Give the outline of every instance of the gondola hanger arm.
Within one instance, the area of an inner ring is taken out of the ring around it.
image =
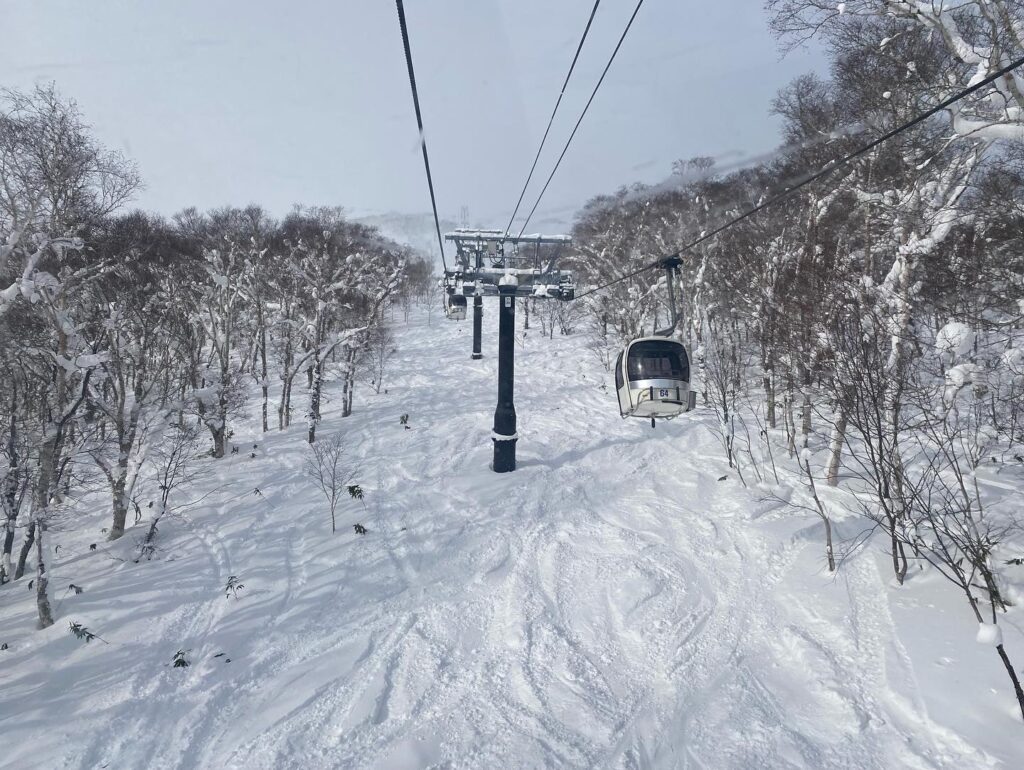
[[[675,299],[675,282],[676,270],[683,263],[678,252],[660,260],[657,265],[666,270],[667,276],[667,288],[669,300],[670,320],[670,324],[665,328],[654,332],[654,336],[671,337],[675,330],[678,323],[678,314]]]

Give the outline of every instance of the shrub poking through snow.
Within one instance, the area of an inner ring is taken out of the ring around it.
[[[138,557],[134,559],[134,563],[138,563],[143,559],[148,561],[152,559],[157,550],[157,546],[152,541],[144,540],[138,545]],[[150,529],[154,536],[158,533],[158,529],[156,526],[152,526]]]
[[[238,600],[238,591],[244,588],[244,584],[241,584],[237,576],[231,574],[225,586],[225,598],[233,597]]]
[[[97,639],[105,643],[108,643],[83,625],[73,621],[69,623],[69,630],[77,639],[82,640],[88,643],[95,639]]]
[[[359,469],[350,465],[345,453],[345,446],[341,433],[336,433],[326,440],[310,445],[310,453],[306,459],[307,474],[312,478],[327,500],[330,509],[332,533],[336,532],[336,509],[342,497],[342,490],[348,488],[350,496],[356,497],[352,492],[353,488],[359,490],[359,500],[362,494],[358,486],[348,484]]]
[[[938,352],[946,357],[951,363],[957,359],[964,357],[972,351],[975,343],[975,335],[972,329],[964,323],[951,321],[939,330],[936,335],[935,346]]]
[[[365,509],[364,494],[360,485],[348,485],[347,490],[349,495],[352,499],[360,501]],[[361,535],[367,534],[367,530],[361,523],[355,523],[354,528],[356,534]]]

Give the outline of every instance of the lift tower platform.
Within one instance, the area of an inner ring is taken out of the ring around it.
[[[514,275],[517,281],[516,296],[568,300],[573,298],[575,288],[571,272],[557,268],[559,258],[573,240],[569,235],[534,235],[512,236],[498,230],[457,229],[444,235],[445,241],[455,244],[456,253],[454,266],[446,272],[446,282],[467,296],[497,296],[499,283],[505,275]]]
[[[492,470],[500,473],[512,471],[516,468],[517,419],[514,404],[514,346],[516,297],[568,301],[575,297],[575,286],[571,272],[559,269],[558,260],[573,239],[567,235],[535,235],[509,236],[505,231],[460,229],[445,234],[444,239],[456,245],[455,267],[444,274],[448,293],[474,297],[473,359],[481,358],[482,297],[499,296],[498,401],[494,417],[492,439],[494,447]]]

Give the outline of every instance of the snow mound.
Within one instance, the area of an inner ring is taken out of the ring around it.
[[[974,347],[975,337],[973,330],[962,322],[951,321],[939,330],[936,336],[935,346],[940,353],[950,355],[953,359],[966,355]]]
[[[1002,635],[1002,630],[997,624],[992,624],[980,623],[977,634],[976,641],[980,644],[994,647],[1002,644],[1003,640]]]
[[[1012,348],[1003,352],[1001,356],[1001,361],[1002,365],[1010,370],[1014,373],[1024,373],[1024,348]]]

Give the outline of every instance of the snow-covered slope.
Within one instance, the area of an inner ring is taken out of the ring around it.
[[[343,502],[338,534],[332,536],[326,505],[304,474],[304,426],[260,437],[253,421],[235,429],[238,446],[260,445],[255,459],[244,451],[218,462],[203,503],[161,527],[158,556],[137,564],[129,560],[141,525],[112,547],[99,538],[106,514],[99,503],[84,536],[57,533],[51,584],[60,603],[54,628],[34,632],[34,607],[25,580],[0,588],[0,733],[0,766],[24,768],[534,768],[801,767],[896,768],[1024,766],[1024,731],[994,653],[974,642],[975,625],[943,584],[929,575],[897,591],[880,568],[881,550],[863,549],[832,579],[822,568],[821,532],[815,522],[747,491],[724,468],[703,414],[657,426],[619,419],[605,376],[578,337],[545,339],[532,329],[516,352],[521,467],[509,475],[489,472],[491,418],[496,397],[495,312],[487,305],[484,361],[469,360],[471,326],[437,319],[396,325],[399,353],[384,395],[363,388],[353,416],[342,420],[331,407],[319,435],[345,434],[365,499]],[[74,620],[105,639],[80,642],[67,629]],[[224,597],[230,575],[245,585],[236,598]],[[1010,654],[1024,655],[1024,635],[1013,631]],[[171,667],[176,651],[183,650],[191,666]]]

